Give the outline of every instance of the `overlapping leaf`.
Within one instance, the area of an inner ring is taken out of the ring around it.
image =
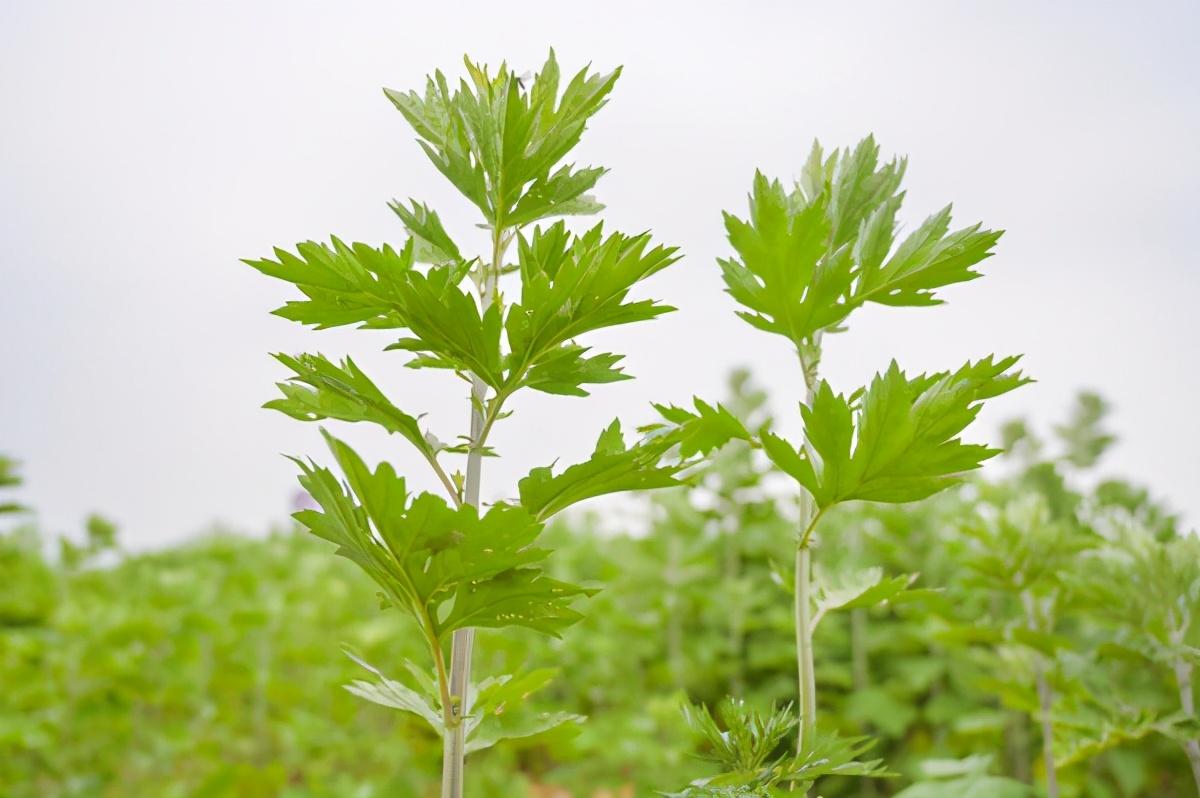
[[[521,237],[517,244],[522,285],[520,300],[510,308],[505,324],[511,369],[518,379],[528,373],[526,384],[545,391],[548,384],[558,392],[577,392],[583,382],[605,382],[620,378],[614,355],[601,355],[582,361],[570,346],[577,336],[598,329],[652,319],[674,309],[651,300],[626,301],[632,287],[678,260],[675,248],[650,245],[650,235],[628,236],[618,233],[605,236],[599,224],[580,236],[572,236],[560,221],[546,229],[536,228],[530,237]],[[548,373],[555,375],[551,381],[544,378]]]
[[[248,260],[248,264],[268,275],[294,283],[308,299],[288,302],[275,313],[286,318],[323,328],[352,324],[378,329],[407,329],[410,334],[388,347],[418,353],[409,366],[444,368],[471,373],[495,388],[504,381],[500,343],[502,322],[499,308],[493,306],[481,312],[477,300],[459,286],[466,274],[460,262],[433,267],[423,274],[415,269],[413,238],[399,253],[388,245],[377,249],[361,243],[347,245],[334,237],[331,246],[309,242],[298,245],[296,255],[276,248],[276,259]],[[453,245],[435,233],[442,228],[427,211],[408,211],[409,219],[440,248]]]
[[[410,499],[405,483],[386,462],[371,471],[351,448],[328,434],[326,438],[346,480],[345,486],[327,469],[299,461],[302,471],[301,482],[322,509],[301,511],[294,516],[313,533],[338,545],[338,552],[355,562],[382,587],[392,603],[409,611],[428,635],[438,639],[457,628],[523,626],[554,635],[582,617],[569,606],[573,599],[590,591],[545,577],[537,565],[549,553],[532,545],[543,527],[524,508],[497,504],[481,517],[471,505],[453,508],[431,493]]]

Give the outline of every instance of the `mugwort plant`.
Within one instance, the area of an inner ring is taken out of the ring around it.
[[[843,745],[844,757],[817,756],[833,744],[819,732],[813,636],[818,623],[831,611],[866,607],[893,599],[909,587],[914,576],[887,577],[878,568],[816,580],[812,555],[819,543],[823,520],[840,505],[857,501],[904,503],[926,498],[953,485],[1000,451],[960,438],[986,402],[1029,381],[1014,369],[1018,358],[988,356],[950,371],[910,376],[894,361],[866,386],[841,394],[819,376],[825,337],[845,331],[852,313],[868,304],[923,307],[941,303],[940,288],[980,277],[975,267],[991,254],[1001,233],[975,225],[951,231],[951,207],[946,206],[901,239],[896,218],[906,195],[900,188],[907,162],[900,158],[881,163],[877,143],[870,136],[852,149],[828,153],[815,144],[796,184],[790,188],[759,173],[753,181],[748,218],[725,214],[725,227],[735,255],[719,262],[728,293],[742,306],[737,315],[758,330],[785,338],[794,351],[806,390],[800,407],[804,433],[793,443],[765,428],[750,430],[725,408],[696,399],[694,410],[661,406],[666,428],[674,428],[683,454],[706,453],[733,440],[749,442],[799,485],[799,519],[795,534],[793,594],[798,689],[796,754],[695,784],[684,795],[726,795],[731,787],[772,790],[786,772],[786,783],[805,789],[825,774],[882,776],[880,763],[856,761],[857,745]],[[813,768],[799,767],[815,758],[825,765]]]
[[[621,70],[600,74],[585,69],[564,80],[553,53],[531,80],[502,65],[495,71],[466,60],[467,76],[454,86],[438,71],[420,91],[386,91],[433,165],[478,211],[490,245],[480,256],[464,252],[433,209],[415,200],[390,204],[409,236],[398,246],[307,242],[246,263],[269,276],[294,284],[303,296],[274,311],[278,316],[320,329],[350,325],[397,333],[387,349],[409,355],[405,366],[453,375],[465,382],[470,430],[451,445],[424,424],[419,413],[399,407],[349,356],[340,362],[320,354],[275,355],[291,373],[269,407],[304,421],[368,422],[396,435],[418,451],[441,487],[441,494],[419,493],[388,462],[370,468],[347,442],[323,432],[340,474],[312,460],[296,459],[302,484],[320,507],[294,516],[314,534],[332,542],[379,585],[385,605],[407,612],[425,641],[431,668],[409,662],[407,683],[388,678],[370,665],[379,681],[355,683],[350,689],[372,701],[419,715],[444,738],[442,796],[461,798],[465,755],[507,738],[531,735],[575,717],[523,718],[521,699],[548,680],[547,673],[490,676],[471,687],[474,629],[524,627],[555,636],[582,617],[572,604],[590,590],[547,577],[540,565],[550,553],[536,544],[547,519],[577,502],[602,494],[675,485],[680,466],[659,463],[673,440],[664,435],[627,445],[619,421],[602,430],[590,459],[564,469],[536,467],[517,486],[519,500],[480,507],[483,458],[497,455],[488,442],[494,426],[510,414],[510,400],[523,389],[567,396],[588,396],[588,386],[627,379],[617,354],[593,352],[579,340],[594,330],[653,319],[673,309],[654,300],[628,298],[633,287],[677,261],[676,249],[653,244],[649,234],[627,235],[596,225],[576,234],[559,217],[595,214],[603,208],[589,193],[606,170],[565,162],[592,116],[604,106]]]

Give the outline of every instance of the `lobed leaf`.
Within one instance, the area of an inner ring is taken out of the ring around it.
[[[582,617],[569,606],[576,597],[594,592],[545,577],[537,564],[549,554],[533,545],[543,526],[523,508],[499,503],[480,516],[470,504],[452,509],[442,498],[425,493],[410,500],[404,480],[385,462],[372,472],[349,446],[326,433],[326,439],[345,477],[345,486],[328,470],[296,460],[302,470],[301,482],[322,509],[301,511],[294,516],[313,533],[338,545],[338,553],[354,561],[381,586],[392,603],[407,610],[430,637],[440,639],[457,628],[521,626],[555,636]]]
[[[952,232],[949,206],[928,218],[918,229],[897,244],[896,217],[905,196],[899,189],[906,165],[902,159],[880,164],[878,146],[870,136],[851,151],[836,151],[826,158],[816,143],[798,184],[792,192],[758,172],[753,181],[748,219],[725,214],[726,231],[737,257],[719,260],[728,293],[746,309],[737,314],[756,328],[784,336],[799,346],[814,340],[822,331],[838,331],[852,311],[868,302],[890,305],[928,305],[940,303],[936,289],[979,277],[973,267],[988,257],[1001,234],[976,225]]]
[[[619,421],[615,421],[601,433],[591,458],[554,474],[552,466],[535,468],[519,482],[520,503],[537,521],[543,521],[566,508],[586,499],[618,492],[671,487],[681,484],[676,476],[681,467],[660,465],[661,458],[674,443],[666,436],[648,438],[626,448]]]

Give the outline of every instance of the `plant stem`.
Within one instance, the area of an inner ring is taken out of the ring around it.
[[[745,689],[744,676],[743,650],[746,616],[746,597],[737,584],[740,578],[742,565],[735,516],[736,509],[727,506],[723,508],[726,519],[730,519],[734,523],[722,523],[721,530],[724,546],[723,569],[722,577],[728,590],[735,591],[738,598],[728,617],[727,640],[732,670],[730,677],[729,695],[742,699]]]
[[[1179,690],[1181,707],[1186,714],[1192,717],[1196,716],[1195,700],[1193,686],[1193,665],[1178,658],[1173,665]],[[1198,794],[1200,794],[1200,740],[1192,739],[1182,745],[1190,763]]]
[[[817,704],[813,647],[812,598],[812,563],[811,538],[821,514],[816,510],[813,497],[804,491],[800,500],[799,534],[795,557],[795,585],[794,610],[796,633],[800,724],[797,740],[797,753],[802,752],[807,744],[811,743],[816,727]],[[805,385],[805,404],[811,406],[816,392],[816,360],[819,356],[819,341],[813,341],[814,356],[812,360],[806,359],[804,347],[798,348]],[[802,437],[804,449],[808,448],[807,434]]]
[[[475,629],[457,629],[453,634],[449,675],[450,705],[448,709],[443,753],[442,798],[462,798],[463,792],[466,739],[466,720],[470,710],[469,686]],[[486,402],[487,386],[479,376],[473,376],[471,395],[470,450],[468,454],[464,486],[464,503],[478,509],[480,504],[482,453],[487,424]],[[480,297],[481,312],[486,311],[496,298],[498,280],[502,265],[506,241],[503,228],[498,224],[493,230],[491,263],[478,282]]]
[[[1045,766],[1048,798],[1058,798],[1059,794],[1056,766],[1053,751],[1053,739],[1054,735],[1052,714],[1053,702],[1053,690],[1049,683],[1042,654],[1034,652],[1034,676],[1039,705],[1039,718],[1041,729],[1044,765]],[[1032,632],[1038,632],[1038,627],[1034,599],[1031,593],[1027,591],[1022,593],[1022,599],[1026,612],[1028,627]]]
[[[795,612],[800,722],[797,751],[801,752],[815,733],[816,717],[816,696],[811,617],[811,548],[805,543],[796,547],[796,566],[795,589],[796,593]]]

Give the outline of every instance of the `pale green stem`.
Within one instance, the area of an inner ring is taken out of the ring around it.
[[[795,616],[797,654],[800,730],[797,742],[798,754],[810,742],[816,726],[816,694],[811,609],[811,574],[812,568],[810,547],[806,544],[796,547],[796,570],[795,587],[796,591]]]
[[[738,589],[736,604],[729,613],[728,636],[727,640],[732,666],[729,689],[730,695],[741,698],[745,690],[744,677],[743,648],[746,617],[743,593]],[[740,577],[741,567],[741,555],[736,523],[722,525],[724,547],[723,570],[723,577],[731,588],[736,589],[735,584]],[[733,506],[724,508],[729,513],[727,517],[732,519],[736,510]]]
[[[795,557],[795,583],[794,612],[797,652],[798,690],[800,722],[797,740],[797,751],[802,752],[807,744],[811,744],[816,728],[817,700],[813,646],[812,599],[812,563],[811,538],[821,514],[816,510],[813,498],[805,491],[800,500],[799,533]],[[805,403],[811,406],[816,390],[816,364],[807,362],[801,353],[801,365],[806,387]],[[803,448],[808,449],[807,435],[803,437]]]
[[[673,526],[668,521],[667,528],[668,540],[667,559],[664,577],[666,587],[665,606],[667,617],[666,637],[668,664],[675,688],[681,691],[684,687],[684,661],[682,617],[680,612],[682,584],[680,573],[680,562],[682,555],[680,538]]]
[[[469,628],[456,630],[452,639],[451,660],[448,678],[451,703],[445,714],[447,722],[443,754],[442,798],[462,798],[463,793],[466,740],[466,719],[470,710],[469,685],[475,630]],[[480,507],[480,496],[483,438],[485,434],[487,386],[480,377],[473,375],[471,397],[471,448],[468,454],[464,486],[464,503],[476,508]],[[504,230],[498,226],[493,233],[493,249],[491,265],[479,281],[481,312],[485,311],[496,298],[498,277],[502,267],[505,245]]]
[[[1184,713],[1192,717],[1196,717],[1196,711],[1193,684],[1193,665],[1181,659],[1177,659],[1174,664],[1174,669],[1179,691],[1181,707]],[[1197,788],[1197,793],[1200,794],[1200,740],[1192,739],[1182,744],[1188,758]]]
[[[1047,798],[1058,798],[1059,790],[1053,746],[1054,733],[1052,712],[1053,704],[1053,689],[1049,683],[1043,655],[1035,651],[1034,656],[1034,676],[1039,705],[1039,719],[1041,728],[1043,755],[1046,776]],[[1029,631],[1039,632],[1034,597],[1027,590],[1022,595]]]

